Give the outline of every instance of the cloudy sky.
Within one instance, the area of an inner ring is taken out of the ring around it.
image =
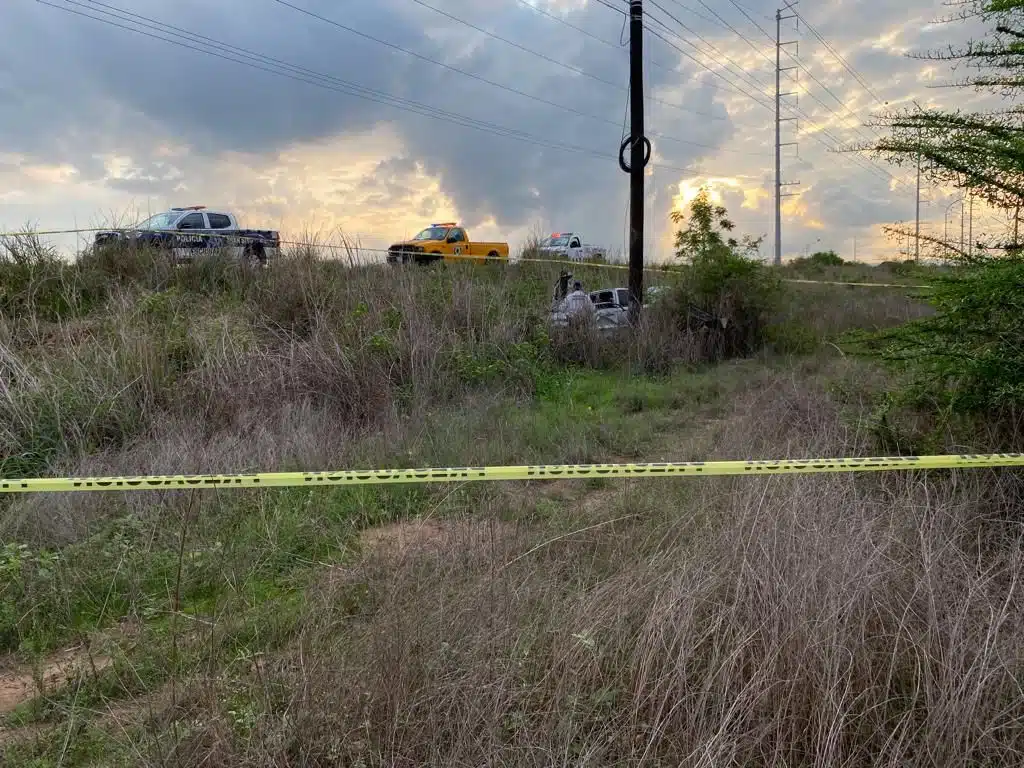
[[[509,239],[514,247],[531,233],[573,229],[616,253],[624,248],[628,181],[615,162],[626,106],[625,0],[66,0],[3,0],[0,22],[0,229],[56,229],[128,222],[173,205],[203,204],[235,211],[247,226],[333,237],[341,230],[376,248],[438,220],[460,220],[477,239]],[[787,256],[827,247],[871,261],[889,256],[898,245],[880,236],[880,224],[914,217],[912,174],[828,149],[872,137],[863,123],[882,108],[965,96],[927,87],[945,79],[947,71],[904,55],[963,37],[964,30],[930,24],[943,10],[939,0],[830,0],[797,6],[811,26],[784,21],[784,38],[798,41],[800,67],[785,74],[800,99],[788,98],[786,134],[785,177],[800,184],[785,207],[784,238]],[[669,254],[671,211],[709,181],[743,232],[767,236],[763,253],[770,252],[772,221],[774,50],[775,3],[767,0],[649,0],[645,106],[654,155],[648,171],[648,252],[657,261]],[[941,234],[946,213],[959,229],[959,209],[944,190],[926,190],[922,216]],[[837,60],[840,52],[859,80]]]

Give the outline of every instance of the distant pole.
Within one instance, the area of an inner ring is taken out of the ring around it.
[[[629,171],[630,177],[630,239],[629,274],[630,318],[636,322],[643,299],[644,239],[644,215],[645,211],[644,178],[645,166],[650,154],[650,145],[644,134],[643,85],[643,21],[641,0],[630,0],[630,102],[631,118]],[[622,159],[620,147],[620,166]]]
[[[854,236],[853,241],[853,261],[857,263],[857,240],[856,236]]]
[[[973,234],[973,212],[974,202],[973,204],[974,197],[972,192],[969,196],[969,223],[968,246],[970,250],[972,254],[974,249]]]
[[[965,239],[965,209],[963,196],[960,200],[961,214],[960,243],[960,249],[961,255],[964,251]]]
[[[914,260],[918,262],[920,251],[920,198],[921,176],[921,132],[919,128],[918,133],[917,171],[916,194],[915,233],[915,251]]]

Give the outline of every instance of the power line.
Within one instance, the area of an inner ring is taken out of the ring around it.
[[[626,16],[625,12],[613,6],[606,0],[593,0],[598,4],[603,6],[614,12],[624,16]]]
[[[738,71],[738,76],[745,85],[749,85],[760,91],[767,85],[757,80],[747,73],[742,66],[738,64],[716,46],[684,23],[677,17],[658,3],[651,0],[652,5],[667,16],[684,30],[703,42],[713,52],[709,57],[713,59],[723,60]],[[678,38],[702,54],[708,56],[707,52],[701,50],[696,44],[672,30],[661,20],[649,14],[649,17]],[[728,66],[722,64],[723,68],[733,76],[737,76],[736,72],[729,70]],[[766,104],[760,102],[765,108],[772,109]],[[745,93],[750,98],[757,99],[749,94]]]
[[[531,4],[525,0],[516,0],[521,6],[537,13],[552,20],[578,32],[596,41],[620,51],[624,52],[622,45],[611,42],[580,27],[568,21],[537,6]]]
[[[614,82],[595,75],[573,65],[558,60],[494,33],[453,14],[433,6],[423,0],[410,0],[413,2],[438,14],[528,54],[573,72],[577,74],[621,91],[621,86]],[[650,100],[675,109],[717,119],[722,118],[693,110],[689,108],[650,96]],[[601,4],[620,14],[625,13],[601,0]]]
[[[884,107],[885,105],[877,94],[871,88],[864,79],[828,41],[801,15],[794,8],[793,12],[800,20],[804,22],[805,27],[817,38],[836,59],[857,81],[865,90],[879,105]]]
[[[767,85],[757,80],[750,75],[744,67],[736,62],[698,32],[685,24],[676,16],[654,0],[649,0],[653,6],[672,20],[681,28],[701,41],[718,57],[739,70],[740,76],[744,77],[758,89]],[[698,47],[686,38],[679,36],[686,42],[696,48]],[[694,12],[674,0],[676,5],[687,10]],[[652,16],[659,24],[666,25]]]
[[[497,88],[582,117],[619,127],[617,121],[584,112],[567,105],[537,96],[489,79],[472,72],[458,68],[350,27],[337,21],[296,5],[286,0],[273,0],[279,4],[309,17],[419,59]],[[715,146],[681,138],[651,130],[651,136],[682,144],[719,151]],[[739,154],[748,154],[737,150],[722,150]]]
[[[624,42],[616,43],[608,40],[568,21],[537,6],[531,4],[525,0],[515,0],[521,6],[560,24],[621,53],[625,53]],[[655,68],[668,72],[675,71],[648,58],[644,62]],[[722,120],[728,119],[710,115],[704,115],[712,118]],[[625,29],[626,17],[623,13],[623,30]]]
[[[760,101],[758,97],[753,95],[721,72],[710,67],[666,38],[656,30],[649,26],[644,26],[648,32],[661,40],[706,71],[719,78],[729,86],[728,90],[750,99],[767,109],[772,109],[764,102]],[[676,32],[660,19],[648,13],[648,18],[655,22],[663,29],[702,55],[714,59],[714,55],[709,54],[694,43]],[[735,77],[735,73],[723,66],[728,75]],[[758,84],[754,80],[755,88],[760,88],[762,84]],[[717,51],[712,44],[708,43],[709,47]],[[719,51],[720,57],[725,56]],[[743,82],[744,87],[748,84]]]
[[[812,118],[805,112],[797,106],[786,104],[785,108],[801,116],[811,124],[835,142],[836,147],[830,147],[813,134],[810,135],[830,151],[834,151],[842,144],[841,140],[822,126],[818,126]],[[721,54],[727,62],[731,64],[737,69],[743,70],[736,62],[723,54],[719,49],[686,25],[672,14],[666,10],[656,2],[652,4],[664,13],[670,18],[677,23],[685,30],[695,35],[711,48],[715,52]],[[893,175],[873,161],[869,160],[863,160],[859,156],[850,160],[863,169],[868,170],[875,175],[881,173],[890,179],[897,180]],[[754,50],[759,52],[757,46],[751,41],[745,35],[719,16],[724,27],[736,34],[742,39]],[[812,93],[808,92],[808,95],[821,106],[837,117],[838,115],[833,108],[830,107],[819,99]],[[794,59],[799,66],[806,72],[820,85],[828,90],[826,86],[811,73],[807,69],[798,59]],[[678,6],[692,12],[694,11],[676,0],[672,0]],[[759,84],[759,82],[746,74],[748,81],[753,84]],[[653,19],[667,29],[666,25],[655,17],[651,16],[652,20]],[[697,1],[710,10],[714,11],[701,0]],[[689,41],[686,41],[697,50],[701,51],[696,45]],[[872,170],[864,163],[869,163],[878,171]],[[830,95],[837,99],[841,105],[842,103],[830,90]],[[738,7],[742,10],[742,7],[736,3],[732,3]],[[769,39],[774,39],[769,34]],[[677,34],[670,30],[673,34]],[[725,71],[729,71],[727,67]],[[744,94],[749,97],[749,94]]]
[[[522,7],[534,12],[581,34],[605,46],[625,54],[624,43],[616,43],[608,40],[566,20],[538,6],[533,5],[527,0],[516,0]],[[645,63],[655,68],[673,75],[679,75],[674,67],[667,67],[647,57]],[[695,114],[704,116],[711,119],[723,121],[730,120],[730,117],[723,117],[709,113],[692,110]],[[624,28],[628,17],[623,13]],[[645,56],[649,56],[649,52],[645,50]]]
[[[774,39],[771,34],[764,29],[748,12],[743,6],[734,0],[728,0],[735,7],[759,30],[772,42]]]
[[[607,160],[616,158],[612,155],[576,145],[541,138],[525,132],[439,109],[368,88],[216,40],[183,30],[181,35],[166,31],[170,26],[145,17],[146,24],[105,11],[88,8],[101,16],[95,16],[43,0],[36,0],[42,4],[56,9],[174,45],[328,90],[390,106],[394,108],[546,148],[579,153]],[[167,37],[113,21],[103,16],[162,31]],[[210,45],[228,53],[221,53],[198,46],[205,45],[201,40],[209,41]],[[684,173],[693,173],[694,168],[673,168]],[[73,0],[64,0],[69,4],[88,7]],[[189,42],[182,42],[183,35],[189,35]],[[273,67],[293,70],[296,74]]]
[[[703,0],[696,0],[699,4],[713,14],[718,21],[720,25],[732,32],[742,39],[756,53],[773,65],[775,65],[769,55],[755,45],[752,41],[720,15]],[[702,18],[707,18],[697,12],[688,6],[683,5],[679,0],[671,0],[674,4]]]
[[[645,26],[646,31],[680,53],[680,54],[711,74],[721,79],[728,86],[726,90],[751,99],[756,103],[768,109],[767,105],[760,101],[754,96],[740,88],[734,85],[732,81],[721,73],[709,67],[688,52],[685,51],[656,30],[649,27]],[[673,34],[670,29],[669,34]]]

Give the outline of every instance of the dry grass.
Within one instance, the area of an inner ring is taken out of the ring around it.
[[[1024,558],[1010,513],[1019,491],[1011,477],[965,473],[947,479],[930,475],[878,478],[826,477],[635,483],[560,521],[559,528],[499,524],[500,510],[404,532],[408,546],[373,552],[342,578],[321,581],[307,593],[308,607],[298,636],[255,675],[237,678],[254,716],[241,731],[219,707],[191,713],[209,725],[175,746],[176,764],[457,765],[1017,765],[1024,756],[1024,706],[1020,698],[1022,603],[1019,581]],[[716,436],[720,453],[740,456],[771,433],[760,413],[785,414],[783,434],[834,423],[828,398],[782,379],[770,394],[752,395]],[[825,427],[798,451],[849,452],[851,436]]]
[[[133,636],[94,643],[112,663],[73,690],[49,691],[8,718],[3,757],[11,765],[293,766],[532,765],[722,766],[1019,765],[1023,760],[1020,479],[1009,471],[468,486],[215,494],[29,497],[5,502],[0,520],[0,627],[10,628],[8,667],[42,658],[69,634],[92,636],[129,617],[139,629]],[[649,323],[620,348],[577,338],[587,370],[558,364],[573,351],[538,335],[556,270],[382,270],[323,261],[312,244],[261,275],[220,265],[167,273],[128,261],[31,275],[34,294],[0,316],[0,455],[36,471],[101,473],[234,470],[391,463],[411,465],[631,458],[695,459],[865,454],[874,448],[869,415],[881,373],[837,356],[750,360],[682,373],[678,362],[702,359],[698,343]],[[892,295],[835,293],[812,304],[823,336],[853,324],[890,323],[916,310]]]

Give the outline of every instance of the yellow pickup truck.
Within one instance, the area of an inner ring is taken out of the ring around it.
[[[403,264],[408,263],[427,264],[442,260],[449,262],[469,262],[479,264],[501,262],[507,262],[509,255],[509,243],[499,242],[475,242],[470,240],[466,230],[455,223],[433,224],[420,232],[410,240],[393,244],[388,248],[387,261],[392,264]]]

